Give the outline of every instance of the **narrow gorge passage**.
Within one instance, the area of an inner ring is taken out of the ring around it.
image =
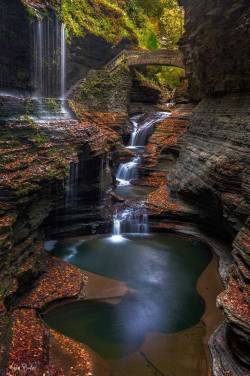
[[[249,159],[250,87],[250,11],[248,0],[229,1],[197,0],[0,0],[0,376],[250,376],[250,275],[250,190]]]
[[[117,294],[105,296],[105,288],[97,290],[94,299],[88,296],[88,287],[86,287],[85,301],[65,304],[47,309],[43,315],[45,322],[52,328],[88,346],[107,361],[113,373],[118,376],[121,371],[125,375],[132,366],[134,376],[151,374],[152,368],[148,370],[142,354],[145,347],[156,348],[159,356],[151,365],[166,374],[174,369],[169,360],[163,361],[166,343],[171,341],[171,334],[180,338],[190,332],[189,349],[182,348],[182,360],[178,359],[180,355],[178,345],[172,343],[172,351],[176,351],[175,361],[179,363],[177,375],[182,375],[187,369],[185,363],[191,350],[195,357],[195,364],[188,372],[193,376],[199,375],[207,370],[206,354],[202,346],[202,337],[205,331],[205,325],[201,322],[206,308],[202,297],[197,290],[198,281],[211,260],[211,251],[207,245],[195,239],[172,235],[151,233],[146,202],[147,198],[147,190],[137,196],[136,185],[140,180],[139,168],[143,168],[146,155],[146,146],[158,123],[171,116],[171,112],[157,112],[155,113],[135,115],[131,117],[132,129],[128,148],[139,159],[138,164],[127,162],[118,165],[116,179],[118,184],[114,192],[124,194],[124,203],[114,205],[112,234],[82,237],[46,242],[45,247],[50,253],[95,276],[113,280],[117,287]],[[71,210],[76,199],[76,193],[79,180],[79,167],[75,165],[71,168],[67,191],[72,193]],[[124,283],[128,289],[126,295],[120,294],[118,283]],[[146,349],[147,359],[154,359],[154,351]],[[104,164],[102,163],[100,189],[103,189]],[[162,336],[165,342],[159,344],[157,336]],[[133,357],[139,357],[139,363],[135,366]],[[128,189],[130,191],[119,191],[120,187]],[[105,196],[105,192],[100,193],[101,200]],[[216,275],[216,270],[212,268],[212,274]],[[95,284],[93,279],[92,290]]]

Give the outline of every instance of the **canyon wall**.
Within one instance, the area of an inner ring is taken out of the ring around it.
[[[14,91],[28,92],[33,91],[32,75],[34,60],[34,22],[36,19],[36,13],[44,14],[45,18],[48,14],[48,7],[58,6],[59,1],[55,0],[46,1],[38,0],[27,0],[23,1],[17,0],[1,0],[0,7],[0,47],[1,51],[0,58],[0,91]],[[102,66],[122,50],[133,42],[125,39],[115,45],[113,45],[102,38],[86,32],[86,34],[82,37],[71,36],[67,44],[67,81],[67,85],[66,89],[70,89],[79,79],[85,76],[90,69],[96,69]]]
[[[30,81],[31,47],[30,43],[29,22],[28,14],[19,0],[1,0],[0,7],[0,48],[1,52],[0,57],[0,90],[4,89],[7,90],[12,89],[25,90],[29,89]]]
[[[250,47],[249,43],[250,31],[250,8],[247,0],[242,0],[235,2],[227,1],[183,0],[179,2],[184,6],[186,15],[186,32],[181,42],[181,47],[184,53],[188,76],[190,97],[195,101],[201,101],[194,112],[190,127],[185,138],[176,169],[169,178],[172,191],[200,207],[204,214],[204,224],[228,239],[232,239],[238,234],[234,242],[232,255],[234,260],[228,280],[227,290],[218,299],[218,304],[224,311],[226,320],[224,325],[216,332],[210,342],[211,351],[213,356],[214,375],[219,376],[230,375],[234,376],[249,375],[250,359],[250,297],[249,275],[250,261],[249,220],[247,220],[250,212],[250,173],[249,169],[250,137],[249,127],[250,117],[249,109],[250,103]]]

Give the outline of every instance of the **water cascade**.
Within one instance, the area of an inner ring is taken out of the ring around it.
[[[65,25],[63,24],[61,24],[61,70],[60,68],[61,74],[60,73],[61,83],[61,100],[64,101],[65,99],[65,94],[66,76],[66,46],[65,29]]]
[[[135,207],[130,207],[123,210],[119,212],[116,212],[113,218],[113,237],[120,237],[124,234],[148,234],[148,216],[147,211],[144,205],[141,204]]]
[[[151,133],[154,125],[158,122],[166,118],[169,114],[165,112],[157,112],[154,114],[146,117],[146,120],[144,115],[137,115],[131,118],[131,121],[133,125],[133,130],[131,136],[130,143],[129,147],[132,148],[140,147],[144,147],[147,141],[147,140]]]
[[[147,140],[150,135],[155,124],[169,116],[169,113],[165,112],[158,112],[146,117],[144,114],[136,115],[131,118],[133,128],[128,149],[134,149],[135,155],[129,162],[121,164],[119,166],[116,178],[120,186],[121,185],[130,185],[130,183],[138,177],[138,168],[141,162],[141,158],[140,155],[143,151],[146,144]]]
[[[66,47],[65,26],[57,19],[55,15],[51,14],[49,17],[38,16],[33,25],[33,75],[32,84],[34,92],[33,99],[39,102],[35,105],[38,107],[38,116],[40,119],[47,118],[62,118],[69,117],[65,105],[66,75]],[[47,98],[53,98],[53,100],[48,101]]]
[[[39,17],[34,23],[33,37],[34,49],[34,59],[33,80],[33,84],[35,92],[35,96],[38,98],[46,98],[51,97],[58,98],[62,97],[62,93],[65,89],[65,37],[64,28],[55,16],[51,15],[50,17]]]
[[[134,149],[135,155],[129,162],[121,164],[120,165],[117,172],[116,178],[120,186],[124,186],[129,185],[138,178],[138,168],[141,162],[141,153],[142,153],[155,124],[169,116],[169,113],[165,112],[158,112],[148,116],[141,114],[133,116],[131,120],[133,128],[128,148]],[[148,234],[148,216],[147,211],[143,203],[142,203],[134,207],[130,207],[120,212],[116,212],[113,217],[113,239],[119,241],[121,240],[123,233],[136,234]]]
[[[119,166],[116,178],[118,181],[120,185],[129,185],[131,181],[136,179],[138,174],[138,167],[140,163],[141,159],[140,156],[135,156],[130,162],[122,164]]]
[[[65,202],[66,210],[69,211],[74,211],[74,210],[77,206],[78,196],[78,192],[79,172],[79,164],[76,162],[72,162],[70,165],[70,169],[66,187],[66,193]]]

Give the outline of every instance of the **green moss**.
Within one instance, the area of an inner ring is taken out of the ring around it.
[[[80,102],[91,97],[94,97],[100,99],[104,98],[104,94],[114,91],[122,84],[124,74],[128,74],[127,69],[123,67],[119,67],[119,69],[113,73],[109,73],[106,71],[93,71],[89,72],[87,78],[83,80],[79,87],[76,97],[76,101]]]
[[[37,145],[40,146],[48,141],[48,137],[45,135],[41,133],[37,133],[34,137],[34,140]]]
[[[21,1],[25,8],[28,16],[30,18],[31,22],[35,16],[36,18],[36,10],[28,4],[25,0],[21,0]]]
[[[166,44],[166,39],[171,46],[176,45],[182,32],[183,14],[180,10],[177,0],[110,0],[61,0],[61,6],[56,8],[59,16],[65,24],[70,35],[83,36],[87,30],[93,34],[101,37],[113,43],[119,42],[123,38],[129,38],[136,41],[139,46],[150,49],[154,49],[162,46]]]
[[[55,99],[51,98],[47,99],[46,100],[46,104],[48,108],[48,110],[50,110],[54,112],[59,112],[61,108],[59,101]]]
[[[147,82],[154,85],[162,91],[170,92],[176,89],[181,83],[182,79],[185,75],[185,71],[180,68],[164,66],[148,66],[146,70],[142,73],[138,71],[136,72],[136,76],[138,80]]]
[[[22,120],[21,118],[21,122],[28,125],[31,129],[36,130],[37,128],[37,127],[33,119],[31,118],[33,117],[30,117],[29,113],[25,113],[27,114],[24,114]]]

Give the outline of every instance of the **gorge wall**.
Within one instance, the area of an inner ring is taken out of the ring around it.
[[[28,90],[30,83],[31,46],[30,44],[29,21],[29,17],[26,10],[19,0],[14,0],[10,2],[7,0],[2,0],[0,6],[0,47],[1,51],[0,58],[0,89],[8,89]]]
[[[226,236],[233,239],[238,232],[233,248],[234,262],[229,276],[227,290],[218,299],[218,303],[225,313],[226,321],[213,337],[210,342],[213,357],[214,375],[248,375],[250,363],[250,328],[249,283],[250,253],[249,230],[250,194],[249,151],[250,141],[249,133],[250,75],[249,65],[250,59],[250,49],[248,41],[250,36],[250,11],[248,2],[244,0],[235,2],[227,1],[183,0],[179,2],[184,6],[186,15],[186,32],[181,42],[181,46],[186,61],[190,95],[194,101],[200,101],[195,111],[175,170],[169,178],[172,190],[190,202],[198,204],[205,214],[204,219],[205,225],[220,232],[221,236]]]
[[[8,91],[29,92],[33,90],[32,83],[32,77],[34,53],[34,30],[33,25],[36,17],[35,13],[43,14],[47,16],[53,7],[58,7],[60,2],[56,0],[45,1],[39,0],[34,1],[30,0],[21,1],[17,0],[10,1],[6,0],[2,0],[0,4],[0,47],[2,52],[0,56],[0,90]],[[114,45],[106,41],[101,37],[86,32],[86,34],[82,37],[71,36],[68,41],[66,50],[67,56],[67,89],[69,89],[81,78],[85,76],[90,69],[98,69],[111,59],[118,53],[132,42],[125,39]]]

